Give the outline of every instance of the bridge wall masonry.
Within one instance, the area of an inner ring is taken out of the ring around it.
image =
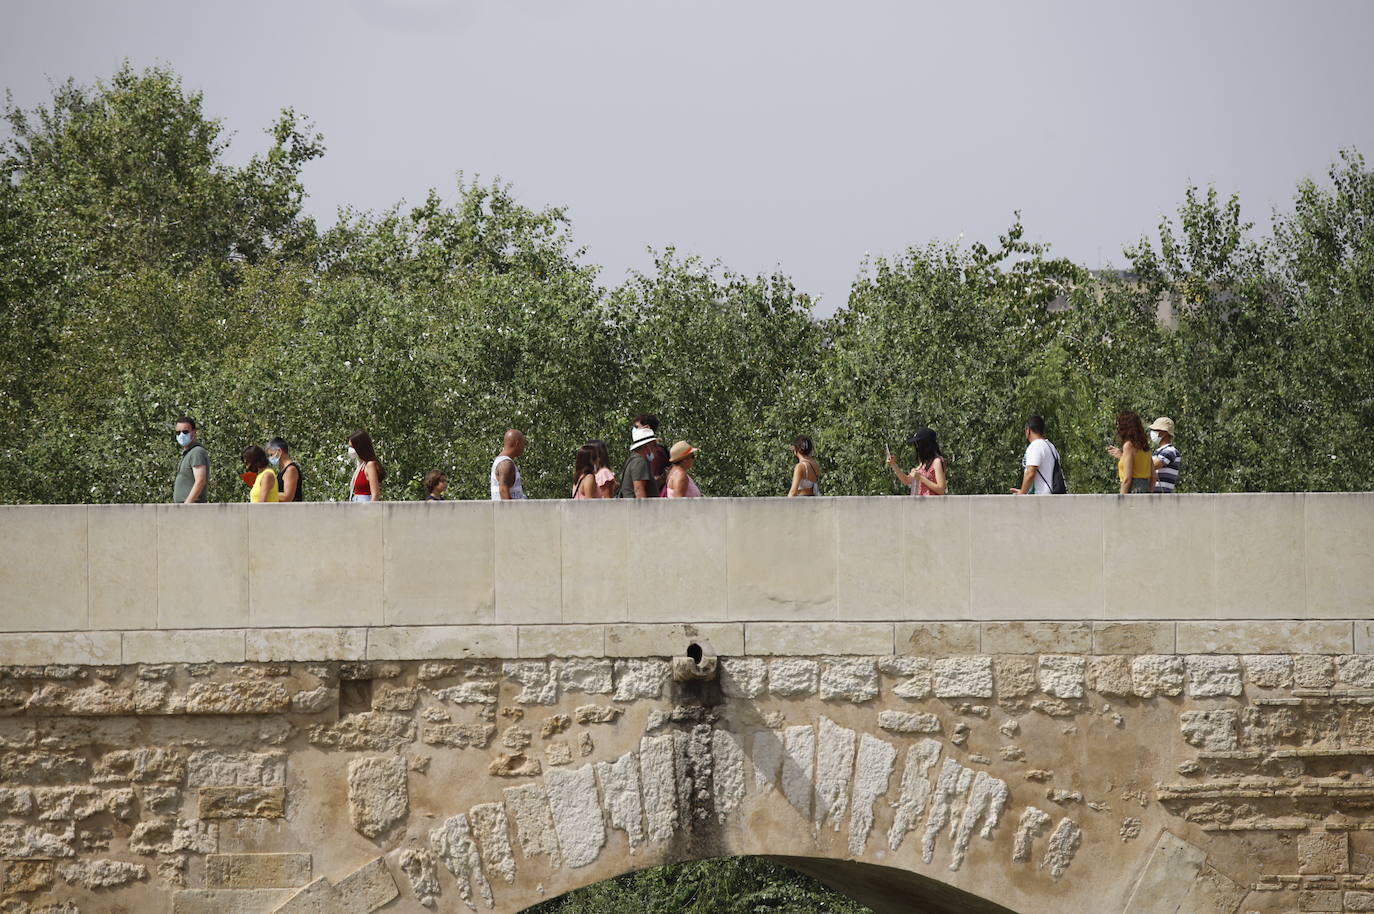
[[[1374,497],[1301,495],[1046,499],[838,499],[674,505],[456,505],[0,508],[0,913],[13,914],[518,911],[543,899],[641,866],[739,853],[782,857],[883,911],[1111,911],[1125,914],[1374,911]],[[695,642],[720,659],[715,679],[675,681],[672,660]]]

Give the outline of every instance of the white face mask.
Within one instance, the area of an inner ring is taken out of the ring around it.
[[[349,446],[347,452],[349,457],[355,461],[358,459],[358,455],[355,449],[351,446]]]
[[[276,455],[272,455],[268,458],[270,464],[274,467],[279,466],[280,462],[280,457]]]
[[[180,446],[185,447],[191,443],[192,439],[192,433],[190,432],[185,431],[176,433],[175,439]]]
[[[1158,445],[1160,440],[1160,435],[1158,431],[1152,430],[1149,433],[1150,440],[1152,445]]]

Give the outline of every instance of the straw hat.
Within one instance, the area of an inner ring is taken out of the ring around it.
[[[1173,420],[1167,417],[1159,417],[1148,427],[1152,430],[1164,432],[1168,434],[1172,437],[1175,433]]]
[[[669,454],[669,459],[671,463],[677,463],[698,453],[699,449],[692,447],[685,441],[677,441],[671,448]]]

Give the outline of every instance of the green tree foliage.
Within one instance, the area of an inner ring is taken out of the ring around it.
[[[761,857],[732,857],[650,868],[598,883],[529,908],[525,914],[773,914],[801,914],[869,914],[870,909],[828,889],[812,879]]]
[[[166,501],[176,454],[170,423],[183,412],[198,417],[213,458],[212,499],[243,500],[236,453],[277,433],[293,441],[312,498],[342,498],[350,473],[343,441],[355,428],[369,429],[388,468],[386,498],[416,498],[426,470],[444,468],[454,497],[485,497],[488,467],[507,426],[526,431],[525,486],[536,497],[565,497],[576,447],[597,436],[623,461],[632,414],[657,412],[666,440],[687,439],[704,450],[694,473],[706,495],[781,495],[790,477],[789,442],[800,433],[814,437],[828,495],[899,492],[882,461],[885,445],[911,464],[903,440],[919,425],[935,427],[950,458],[954,493],[1002,492],[1020,479],[1021,423],[1030,412],[1046,415],[1077,492],[1115,491],[1114,466],[1104,453],[1119,408],[1178,419],[1186,491],[1369,489],[1374,460],[1366,443],[1374,421],[1374,174],[1355,152],[1343,153],[1325,182],[1305,181],[1266,237],[1244,219],[1238,199],[1188,186],[1178,214],[1126,251],[1131,272],[1092,274],[1027,240],[1019,218],[994,245],[931,244],[865,263],[843,308],[816,320],[808,297],[783,274],[746,276],[667,248],[650,268],[606,289],[560,209],[526,207],[507,185],[460,178],[452,193],[375,214],[347,211],[322,231],[303,215],[301,168],[324,151],[321,138],[289,108],[269,127],[266,147],[240,167],[226,163],[227,134],[169,68],[122,69],[104,84],[57,86],[49,103],[29,110],[9,102],[0,159],[0,502]]]

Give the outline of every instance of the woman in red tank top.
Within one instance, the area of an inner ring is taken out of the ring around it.
[[[350,490],[350,500],[356,502],[379,501],[382,481],[385,477],[385,470],[378,458],[369,435],[365,430],[359,430],[349,437],[347,441],[349,455],[357,461],[358,465],[352,479]]]

